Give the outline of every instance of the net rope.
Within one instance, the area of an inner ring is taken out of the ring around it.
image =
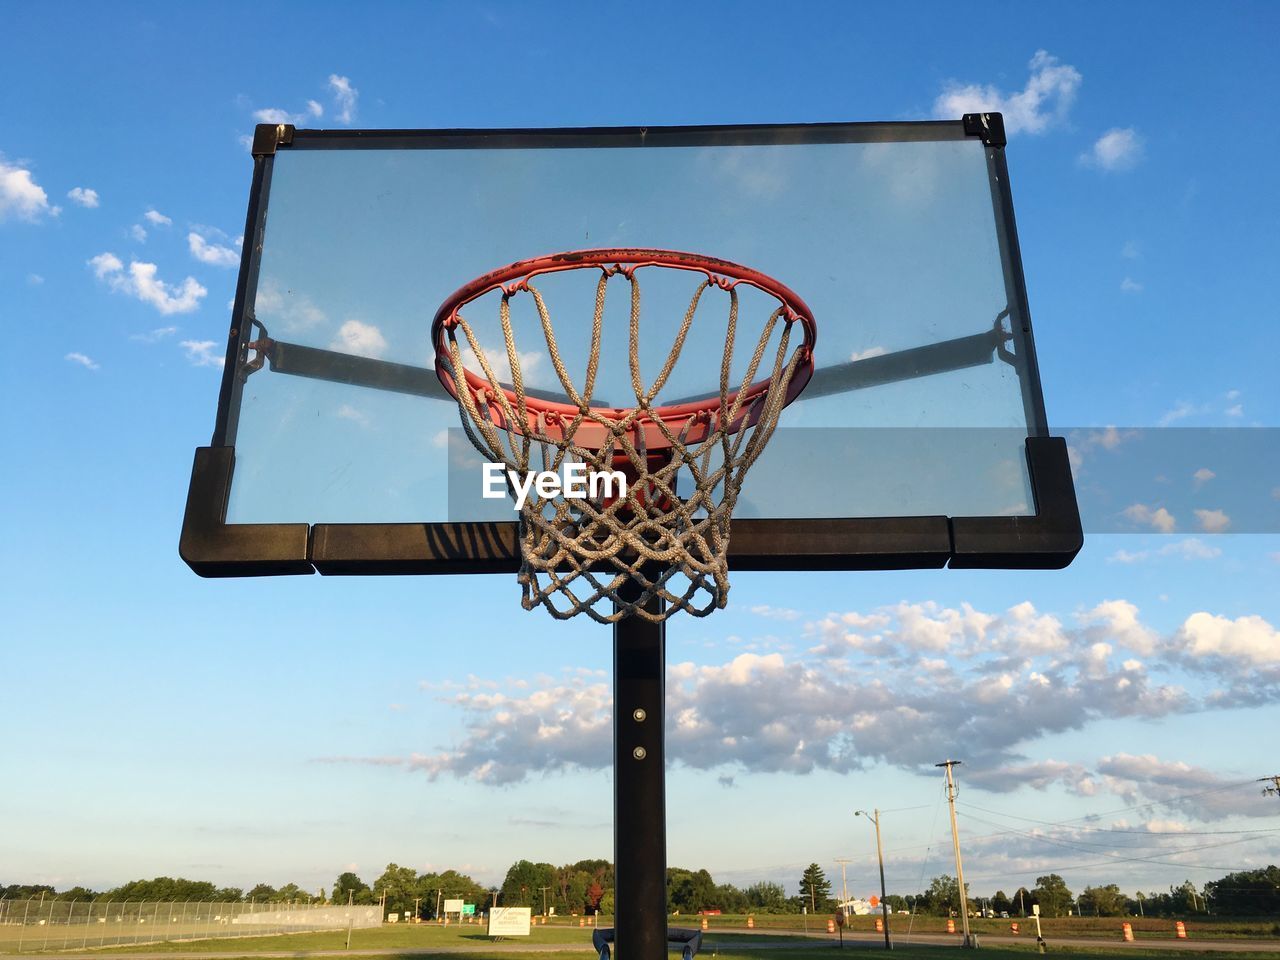
[[[783,303],[766,320],[739,387],[730,382],[738,326],[739,296],[735,284],[708,272],[693,293],[659,374],[646,386],[639,364],[641,290],[636,267],[600,264],[585,377],[580,390],[564,364],[543,294],[527,279],[503,289],[498,313],[511,380],[509,396],[472,325],[458,311],[446,326],[447,347],[440,360],[454,381],[462,426],[471,444],[485,457],[524,477],[536,468],[559,473],[567,463],[584,463],[587,474],[620,471],[626,476],[625,495],[567,498],[562,492],[546,497],[532,484],[520,512],[522,606],[529,611],[541,605],[558,620],[584,613],[599,622],[610,623],[632,615],[658,623],[679,610],[700,617],[726,606],[729,589],[727,558],[731,516],[746,474],[774,432],[804,350],[789,351],[795,317]],[[727,291],[729,299],[725,344],[719,371],[719,403],[687,417],[682,424],[664,422],[653,403],[675,369],[705,292],[712,286]],[[635,406],[626,411],[593,409],[608,283],[621,274],[630,284],[629,367]],[[536,308],[548,356],[573,413],[550,411],[529,403],[511,319],[511,298],[527,291]],[[765,389],[751,391],[774,334],[781,325]],[[478,365],[482,386],[469,385],[463,370],[463,341]],[[645,425],[658,429],[666,443],[661,451],[646,448]],[[687,499],[677,495],[677,479],[686,476],[693,487]],[[605,441],[588,447],[578,438],[583,429]]]

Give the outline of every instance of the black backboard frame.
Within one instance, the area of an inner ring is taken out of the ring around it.
[[[1059,569],[1068,565],[1084,544],[1065,440],[1049,435],[1031,332],[1030,315],[1006,165],[1003,123],[999,114],[970,114],[958,121],[840,124],[595,128],[536,130],[297,130],[289,125],[259,124],[252,144],[254,166],[240,270],[227,342],[225,367],[212,442],[196,451],[179,549],[182,559],[201,577],[233,577],[305,574],[358,575],[477,573],[514,573],[520,567],[517,523],[337,523],[227,524],[226,512],[235,463],[235,437],[246,370],[264,358],[250,359],[255,321],[250,307],[255,298],[274,160],[277,150],[322,149],[383,149],[557,146],[611,146],[805,142],[980,139],[985,149],[996,225],[1012,320],[1021,324],[1027,348],[1023,398],[1030,427],[1025,448],[1036,513],[1029,516],[963,517],[930,516],[821,519],[742,519],[734,522],[728,562],[734,570],[862,570],[952,568]]]

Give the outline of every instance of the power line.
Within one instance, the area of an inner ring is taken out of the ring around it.
[[[1189,864],[1169,860],[1146,857],[1113,855],[1097,852],[1095,855],[1106,857],[1106,862],[1139,862],[1196,869],[1222,870],[1231,871],[1239,868],[1208,865]],[[1053,839],[1047,836],[1029,833],[1014,829],[1008,829],[1004,834],[1013,834],[1037,841],[1078,850],[1084,843]],[[1252,835],[1218,843],[1203,844],[1171,851],[1171,855],[1176,856],[1201,850],[1218,848],[1247,842],[1256,838]],[[991,826],[1000,827],[1000,824],[970,816],[970,818]]]
[[[1074,820],[1056,821],[1048,821],[1012,814],[983,807],[971,802],[959,802],[960,806],[978,810],[998,816],[1050,826],[1068,826],[1077,830],[1113,833],[1153,835],[1150,831],[1080,825],[1074,825]],[[1250,830],[1177,831],[1178,836],[1201,835],[1258,834],[1280,832],[1280,828],[1258,828]]]

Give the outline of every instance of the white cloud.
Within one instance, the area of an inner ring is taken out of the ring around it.
[[[34,180],[30,171],[20,166],[9,164],[0,156],[0,223],[11,217],[29,222],[36,222],[44,215],[56,215],[57,208],[49,206],[47,193]]]
[[[44,284],[45,280],[43,276],[34,273],[30,273],[27,278],[28,283],[33,286],[38,286]]]
[[[1195,509],[1194,514],[1201,529],[1208,533],[1223,533],[1230,527],[1230,517],[1223,510]]]
[[[337,416],[341,419],[347,420],[357,424],[363,427],[368,427],[370,423],[368,416],[356,408],[348,404],[342,404],[337,411]]]
[[[1134,241],[1130,240],[1125,242],[1121,249],[1121,257],[1128,259],[1137,259],[1142,255],[1138,244]]]
[[[78,364],[90,370],[95,370],[99,369],[99,364],[83,353],[77,352],[66,353],[65,360]]]
[[[1103,776],[1078,764],[1028,760],[1017,749],[1048,735],[1080,729],[1098,720],[1194,713],[1237,705],[1155,680],[1153,674],[1186,664],[1188,641],[1158,635],[1143,623],[1134,604],[1114,598],[1080,614],[1080,627],[1067,628],[1055,617],[1023,602],[1000,614],[922,603],[830,614],[821,621],[781,628],[834,641],[803,655],[743,653],[718,664],[673,663],[668,670],[669,755],[673,762],[701,770],[805,773],[820,769],[844,773],[876,762],[908,770],[931,770],[938,756],[963,748],[972,770],[1005,770],[1003,776],[1062,782],[1084,796],[1103,788]],[[567,681],[544,678],[520,685],[473,678],[465,685],[425,685],[467,716],[466,740],[445,752],[415,754],[405,765],[427,773],[500,783],[573,769],[602,770],[610,763],[611,701],[606,687],[585,674]],[[1200,656],[1195,670],[1254,684],[1245,693],[1270,702],[1280,699],[1280,682],[1241,679],[1235,665]],[[1114,763],[1107,782],[1134,789]],[[997,772],[983,786],[1002,790]]]
[[[385,352],[388,345],[377,325],[367,324],[351,318],[342,324],[330,345],[330,349],[372,358],[380,358]]]
[[[97,208],[99,205],[99,196],[97,192],[90,188],[76,187],[69,191],[67,197],[80,206],[87,208]]]
[[[1206,769],[1180,761],[1163,759],[1151,754],[1136,755],[1120,753],[1100,758],[1096,765],[1097,772],[1108,789],[1133,803],[1143,800],[1186,812],[1202,820],[1216,820],[1226,815],[1253,812],[1247,808],[1242,809],[1232,783]],[[1150,832],[1169,832],[1166,820],[1154,819],[1146,825]]]
[[[208,366],[222,368],[226,359],[218,351],[219,344],[211,340],[202,341],[184,340],[179,345],[184,349],[187,359],[195,366],[201,367]]]
[[[1227,416],[1236,417],[1243,417],[1243,404],[1236,404],[1223,411]]]
[[[254,111],[253,116],[255,120],[261,123],[274,124],[290,124],[295,122],[295,116],[282,109],[276,108],[265,108]]]
[[[134,334],[130,336],[131,340],[148,343],[155,343],[170,337],[178,331],[178,327],[174,326],[166,326],[168,327],[156,328],[145,334]]]
[[[324,110],[323,106],[315,100],[308,100],[307,105],[308,113],[313,117],[318,118],[323,116]]]
[[[1208,482],[1216,477],[1216,472],[1206,467],[1196,470],[1192,477],[1194,486],[1198,489]]]
[[[172,219],[152,208],[147,210],[143,216],[147,221],[156,226],[167,226],[172,224]]]
[[[1234,620],[1202,611],[1189,616],[1178,632],[1178,638],[1187,653],[1193,658],[1220,657],[1230,661],[1247,661],[1257,666],[1280,666],[1280,631],[1258,615],[1242,616]]]
[[[345,125],[353,122],[355,118],[358,95],[358,90],[354,88],[347,77],[335,74],[331,74],[328,80],[328,85],[334,100],[338,121]]]
[[[1209,545],[1199,538],[1191,537],[1171,543],[1154,550],[1131,552],[1121,549],[1109,557],[1109,561],[1129,564],[1141,562],[1153,558],[1172,557],[1184,560],[1203,560],[1214,559],[1222,555],[1221,549]]]
[[[139,224],[134,224],[130,227],[129,234],[137,243],[144,243],[148,235],[146,229]]]
[[[766,605],[757,605],[750,608],[751,613],[765,618],[788,621],[798,620],[803,616],[801,612],[790,608],[783,608]]]
[[[307,296],[292,289],[282,292],[280,285],[272,280],[266,280],[258,288],[255,303],[256,316],[270,329],[275,330],[274,324],[279,324],[283,331],[293,334],[312,329],[327,322],[327,316]]]
[[[126,273],[119,258],[108,252],[92,257],[88,262],[98,279],[104,282],[114,291],[126,294],[153,306],[161,313],[167,315],[194,311],[208,291],[193,278],[188,277],[176,288],[157,278],[157,265],[149,263],[132,260]]]
[[[495,349],[480,343],[481,350],[496,380],[503,385],[513,383],[510,361],[505,349]],[[529,386],[540,386],[540,372],[544,355],[535,351],[517,353],[517,358],[525,384]],[[483,368],[469,344],[463,344],[460,350],[463,368],[484,376]]]
[[[1128,649],[1144,655],[1153,652],[1157,638],[1157,634],[1139,620],[1139,608],[1130,602],[1122,600],[1106,600],[1080,616],[1080,620],[1086,627],[1086,635],[1090,638],[1106,636]]]
[[[1001,112],[1004,116],[1006,131],[1011,134],[1023,132],[1034,134],[1042,133],[1058,122],[1065,120],[1082,81],[1080,73],[1073,66],[1062,64],[1043,49],[1034,55],[1029,64],[1031,75],[1022,91],[1008,94],[991,85],[949,83],[934,103],[934,115],[941,119],[954,119],[966,113],[981,112]]]
[[[1143,504],[1133,504],[1122,511],[1124,516],[1136,524],[1150,527],[1161,533],[1172,533],[1176,526],[1176,521],[1166,508],[1160,507],[1155,509]]]
[[[1143,151],[1143,141],[1133,128],[1114,128],[1105,132],[1093,145],[1091,149],[1079,157],[1081,164],[1109,171],[1114,171],[1130,169],[1141,159]]]
[[[874,346],[862,351],[855,351],[851,353],[850,360],[854,362],[884,355],[888,352],[883,346]]]
[[[194,258],[203,263],[224,267],[233,267],[238,265],[240,257],[234,250],[218,244],[210,243],[198,233],[193,231],[188,234],[189,250]]]
[[[1121,291],[1127,293],[1141,293],[1144,289],[1144,285],[1140,282],[1134,280],[1126,275],[1123,279],[1120,285]]]
[[[90,259],[88,263],[93,269],[96,277],[101,280],[114,273],[122,270],[124,264],[115,256],[107,251]]]

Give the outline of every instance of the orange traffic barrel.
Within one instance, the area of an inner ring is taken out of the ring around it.
[[[1185,925],[1183,921],[1176,921],[1175,926],[1175,935],[1177,939],[1187,939],[1187,933]]]
[[[700,926],[703,931],[708,930],[709,926],[708,920],[704,915],[701,919]]]
[[[754,923],[754,916],[747,916],[747,925],[748,929],[754,929],[755,924]]]
[[[884,925],[883,920],[880,916],[875,919],[875,928],[876,932],[884,932]]]
[[[956,928],[955,923],[953,919],[947,919],[947,933],[952,934],[956,933]]]
[[[1018,935],[1020,931],[1019,930],[1019,924],[1016,922],[1011,922],[1010,927],[1011,933],[1014,935]]]

